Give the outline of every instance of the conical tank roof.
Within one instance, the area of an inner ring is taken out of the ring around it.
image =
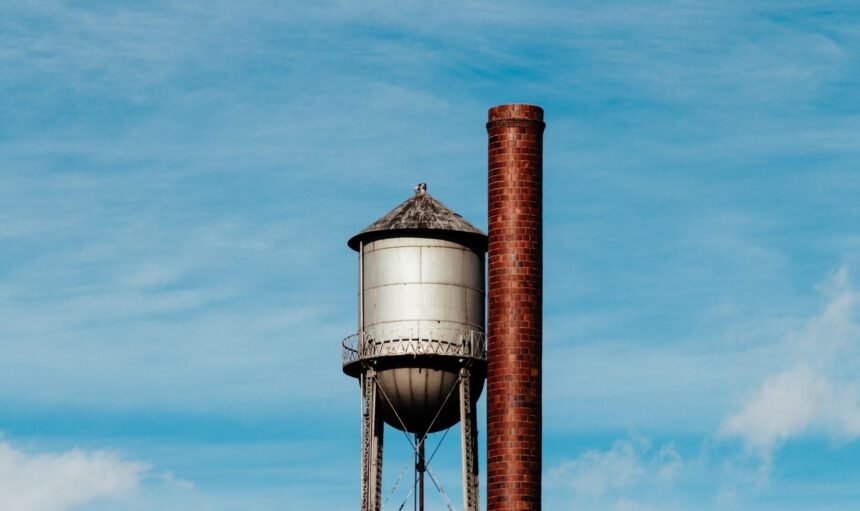
[[[487,246],[487,236],[479,229],[426,192],[426,184],[422,183],[415,187],[415,194],[375,222],[348,240],[349,247],[358,252],[360,243],[386,238],[408,236],[435,237],[462,242],[484,253]]]

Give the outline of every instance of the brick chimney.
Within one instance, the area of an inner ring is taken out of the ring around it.
[[[542,139],[545,126],[542,108],[530,105],[508,104],[489,108],[488,196],[489,249],[488,254],[488,370],[487,415],[487,511],[533,511],[541,509],[542,377],[541,367],[542,347]]]

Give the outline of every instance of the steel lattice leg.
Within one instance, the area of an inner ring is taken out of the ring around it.
[[[463,484],[464,511],[479,511],[479,489],[478,470],[476,405],[473,399],[471,388],[471,372],[469,367],[462,367],[460,371],[460,407]]]
[[[382,506],[382,483],[384,424],[382,420],[382,415],[375,405],[374,411],[373,459],[371,465],[375,467],[373,483],[374,492],[373,493],[374,500],[372,509],[375,511],[380,511]]]
[[[362,485],[362,511],[381,511],[382,486],[383,435],[384,431],[384,425],[377,406],[378,398],[377,380],[374,369],[368,369],[362,377],[362,395],[363,405],[362,428],[362,465],[361,469]]]

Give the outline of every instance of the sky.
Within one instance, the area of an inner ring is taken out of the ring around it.
[[[860,81],[860,9],[855,2],[804,0],[509,2],[188,1],[108,2],[0,1],[0,501],[5,511],[308,510],[357,509],[359,494],[359,394],[356,382],[340,372],[340,340],[356,330],[356,257],[345,240],[410,196],[416,183],[476,225],[486,227],[486,109],[517,101],[542,105],[546,119],[544,167],[544,508],[563,511],[848,510],[860,500]],[[390,490],[410,462],[409,447],[397,430],[387,429],[384,486],[388,510],[409,499],[407,481]],[[458,434],[455,426],[430,467],[459,510]],[[427,492],[427,510],[448,509],[436,490]]]

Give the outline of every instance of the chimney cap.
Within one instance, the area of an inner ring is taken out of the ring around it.
[[[488,121],[509,120],[526,120],[543,122],[544,116],[544,111],[540,106],[529,104],[504,104],[491,107],[488,111]]]

